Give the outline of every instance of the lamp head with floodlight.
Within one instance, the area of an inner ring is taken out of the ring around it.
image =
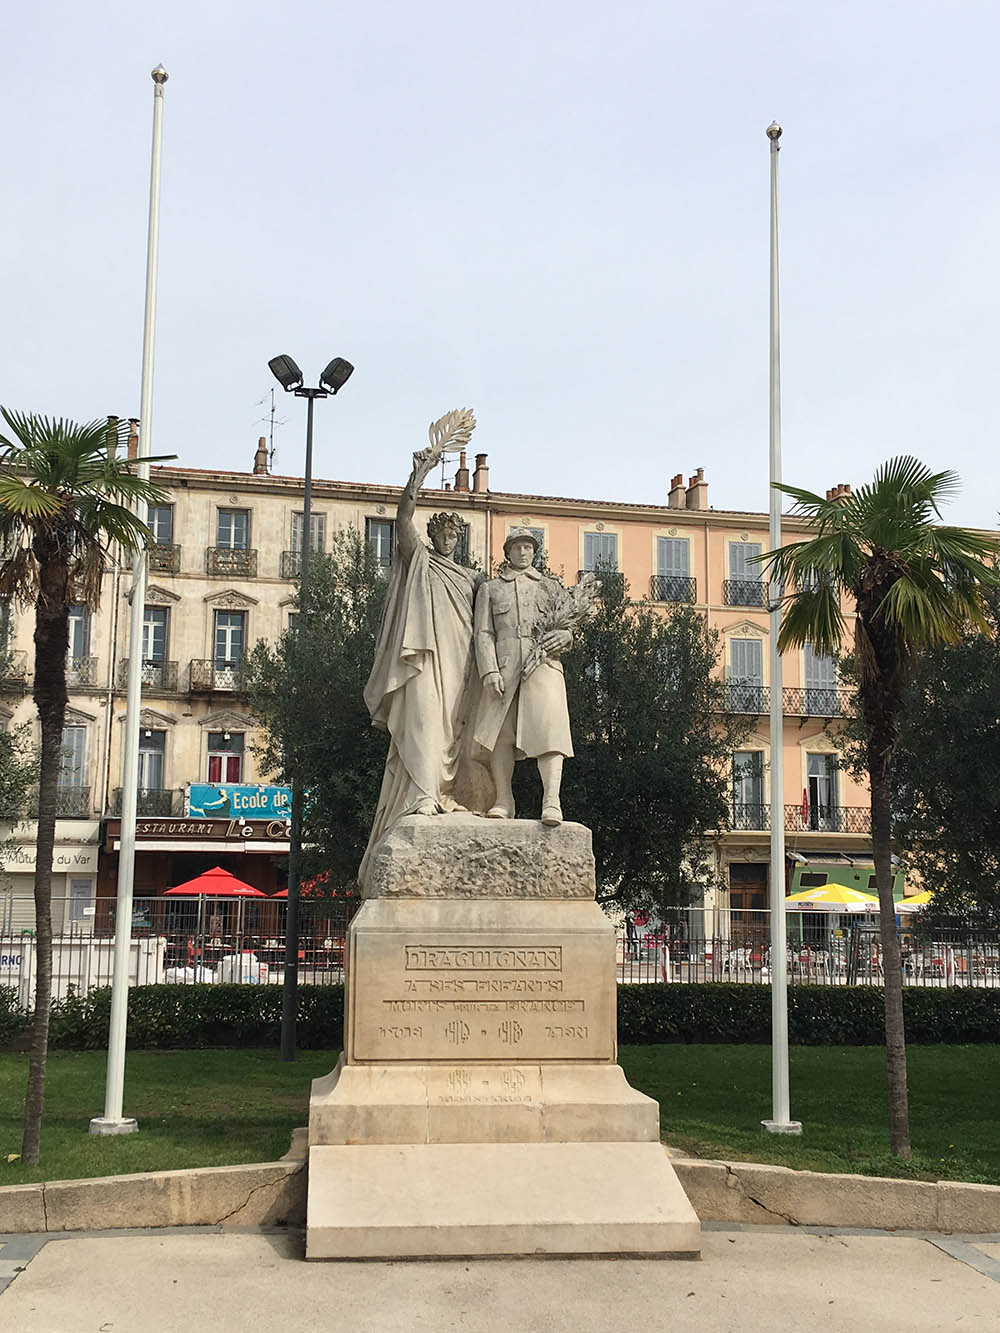
[[[336,357],[327,364],[320,376],[320,385],[334,396],[350,377],[354,369],[353,365],[342,357]]]
[[[292,392],[303,384],[303,375],[297,364],[289,355],[279,355],[268,362],[269,368],[285,391]]]

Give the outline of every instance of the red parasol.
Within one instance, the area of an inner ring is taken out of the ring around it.
[[[203,896],[237,898],[264,898],[268,897],[262,891],[240,880],[229,872],[216,866],[191,880],[166,890],[163,896],[181,896],[198,897]]]

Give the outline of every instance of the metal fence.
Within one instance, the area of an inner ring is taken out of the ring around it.
[[[134,898],[129,970],[130,984],[230,982],[253,984],[280,984],[284,976],[286,899],[206,899]],[[58,999],[112,983],[116,899],[108,898],[89,903],[53,898],[53,998]],[[302,983],[321,984],[343,981],[346,928],[358,904],[355,900],[308,898],[300,900],[298,974]],[[6,897],[0,900],[0,985],[15,988],[21,1005],[28,1008],[33,994],[36,959],[33,904],[30,899]]]
[[[725,933],[705,934],[686,925],[636,929],[618,934],[617,977],[622,983],[673,982],[708,982],[769,983],[772,977],[769,912],[740,913],[726,910]],[[883,980],[882,952],[876,917],[839,918],[828,913],[789,913],[784,963],[789,984],[854,985],[881,985]],[[906,921],[899,928],[903,982],[909,986],[1000,987],[1000,937],[973,937],[940,931],[940,938],[921,939]],[[740,919],[755,916],[756,922]]]
[[[129,966],[130,984],[221,982],[280,985],[284,972],[284,935],[287,903],[281,899],[211,900],[156,898],[134,899]],[[684,921],[624,928],[616,932],[617,978],[621,983],[686,982],[767,983],[772,979],[769,912],[724,909],[715,911],[689,910]],[[883,982],[877,914],[789,913],[785,960],[786,975],[791,984],[853,985]],[[113,966],[115,898],[88,903],[54,898],[53,995],[58,999],[110,984]],[[911,917],[899,919],[904,984],[914,986],[1000,987],[1000,937],[951,934],[922,940]],[[306,898],[300,902],[299,980],[310,985],[343,982],[347,926],[360,903],[355,900]],[[36,966],[32,900],[0,895],[0,985],[14,988],[23,1007],[31,1006]]]

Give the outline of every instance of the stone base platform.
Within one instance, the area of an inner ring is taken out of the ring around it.
[[[695,1258],[700,1256],[700,1225],[659,1143],[574,1143],[319,1146],[310,1148],[306,1258],[312,1260],[434,1257],[441,1258],[598,1255]]]
[[[313,1081],[310,1103],[309,1146],[385,1144],[595,1142],[659,1142],[658,1103],[629,1085],[619,1065],[563,1064],[348,1065],[343,1055],[333,1073]]]

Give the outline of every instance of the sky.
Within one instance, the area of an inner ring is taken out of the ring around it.
[[[664,504],[671,475],[704,467],[713,508],[767,510],[769,121],[783,124],[780,176],[783,479],[820,492],[839,482],[863,483],[886,458],[910,452],[934,469],[955,468],[963,485],[945,520],[990,528],[998,525],[997,374],[1000,99],[995,94],[1000,11],[992,2],[772,1],[537,0],[263,4],[180,0],[156,7],[117,0],[34,4],[7,12],[1,104],[5,188],[0,216],[0,404],[77,420],[138,415],[154,64],[167,67],[152,450],[191,466],[250,470],[258,436],[270,433],[270,357],[290,353],[312,383],[332,356],[345,356],[357,369],[338,397],[316,404],[316,476],[402,485],[431,420],[458,406],[476,410],[472,452],[488,452],[494,490]],[[274,471],[295,475],[304,465],[305,404],[277,390]]]

